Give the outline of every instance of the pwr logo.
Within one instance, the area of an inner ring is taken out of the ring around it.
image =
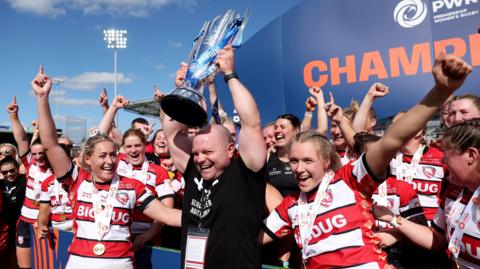
[[[423,22],[426,17],[427,13],[427,8],[426,4],[421,1],[423,0],[401,0],[395,8],[393,16],[395,21],[401,26],[405,28],[411,28],[416,26]]]
[[[478,2],[478,0],[436,0],[432,2],[433,13],[446,9],[449,10],[453,8],[458,8],[464,5],[467,5]]]

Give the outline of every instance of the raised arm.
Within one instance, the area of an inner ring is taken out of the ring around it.
[[[192,141],[188,137],[188,127],[180,122],[174,120],[166,114],[160,109],[159,114],[161,123],[167,139],[168,147],[171,156],[175,166],[180,173],[184,173],[188,163],[191,153],[192,145]],[[154,93],[155,101],[160,102],[164,95],[162,92],[156,89]],[[177,77],[176,81],[179,79]],[[176,73],[179,75],[179,72]]]
[[[383,175],[395,153],[416,134],[423,129],[430,118],[435,114],[450,95],[462,85],[468,75],[472,70],[471,66],[459,58],[452,55],[446,56],[443,51],[436,58],[432,71],[435,81],[435,85],[420,102],[412,108],[389,128],[382,139],[371,145],[366,153],[366,160],[372,172],[377,176]]]
[[[45,149],[48,159],[56,177],[59,178],[65,176],[71,165],[71,159],[59,144],[58,141],[58,137],[55,124],[51,112],[49,102],[49,95],[51,90],[52,84],[51,78],[46,75],[42,66],[40,66],[38,74],[31,83],[32,88],[37,98],[38,124],[40,138]]]
[[[9,114],[10,123],[12,128],[13,134],[18,147],[19,153],[18,151],[19,156],[24,156],[29,150],[29,143],[27,135],[19,119],[18,112],[19,109],[16,101],[16,97],[14,96],[12,101],[7,107],[7,111]]]
[[[105,114],[109,108],[108,99],[108,97],[107,92],[105,88],[103,88],[101,93],[99,97],[99,103],[102,110],[102,113]]]
[[[321,134],[325,136],[328,129],[328,118],[327,113],[325,107],[325,102],[323,92],[321,88],[317,87],[310,87],[309,91],[314,97],[317,103],[317,126],[316,131]]]
[[[314,97],[310,96],[309,96],[305,102],[305,112],[304,117],[301,124],[301,130],[303,131],[307,131],[311,129],[311,125],[313,113],[315,111],[317,104],[317,102]]]
[[[361,104],[357,113],[356,114],[352,124],[353,130],[357,133],[363,131],[371,131],[366,128],[368,123],[370,110],[375,100],[375,99],[386,96],[389,92],[389,88],[383,84],[379,83],[374,83],[370,88],[364,98]]]
[[[342,108],[335,104],[333,95],[330,92],[330,101],[327,105],[328,109],[328,114],[333,122],[335,122],[340,129],[343,136],[349,148],[353,148],[353,146],[355,142],[354,138],[355,132],[354,132],[349,119],[344,116],[343,117],[343,112]]]
[[[227,81],[232,97],[234,106],[240,118],[241,127],[239,137],[239,149],[240,155],[248,168],[254,171],[259,171],[265,164],[267,154],[262,133],[260,117],[260,114],[254,99],[250,93],[237,78],[232,78]],[[219,52],[216,63],[219,67],[220,72],[224,73],[225,76],[230,75],[234,72],[234,54],[232,46],[227,46]]]
[[[108,109],[104,115],[98,127],[100,133],[105,134],[109,134],[113,125],[113,123],[115,116],[119,109],[121,109],[127,106],[129,102],[130,101],[126,98],[122,96],[118,95],[114,99],[111,106]]]
[[[213,107],[216,100],[218,104],[218,112],[220,116],[225,115],[226,113],[224,110],[220,100],[219,98],[217,101],[218,96],[215,81],[215,76],[211,76],[208,81],[209,99],[211,107]]]

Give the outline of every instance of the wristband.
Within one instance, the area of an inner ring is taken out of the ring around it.
[[[400,215],[397,215],[393,217],[392,221],[390,221],[390,224],[395,228],[396,228],[400,225],[402,224],[401,217]]]
[[[225,83],[228,83],[229,80],[234,78],[238,79],[238,74],[237,76],[236,72],[231,72],[233,73],[225,74],[224,79]]]
[[[313,113],[311,112],[306,111],[304,115],[304,117],[312,117]]]
[[[289,261],[284,261],[280,260],[282,263],[282,267],[285,268],[289,268]]]

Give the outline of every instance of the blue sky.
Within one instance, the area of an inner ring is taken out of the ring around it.
[[[173,79],[180,62],[187,58],[192,40],[198,32],[203,22],[232,8],[243,14],[247,7],[253,12],[245,31],[245,39],[249,38],[272,20],[299,3],[302,0],[244,0],[240,1],[188,0],[4,0],[0,0],[0,72],[1,82],[0,95],[3,108],[0,118],[0,125],[8,125],[9,121],[5,108],[15,94],[20,108],[21,123],[28,124],[36,118],[36,102],[30,87],[30,82],[36,73],[40,64],[44,65],[47,74],[64,79],[64,83],[55,86],[51,98],[52,111],[58,128],[65,128],[65,117],[86,119],[88,128],[96,125],[101,117],[101,111],[98,105],[97,99],[103,86],[107,89],[111,101],[113,97],[113,50],[107,49],[103,37],[103,30],[114,27],[128,30],[128,40],[127,49],[119,51],[118,64],[119,93],[133,101],[151,98],[154,83],[167,93],[173,88]],[[120,112],[120,126],[122,130],[127,129],[130,122],[137,115],[126,112]],[[149,117],[150,122],[157,121]]]

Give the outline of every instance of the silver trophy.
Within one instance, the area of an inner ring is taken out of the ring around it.
[[[173,119],[189,126],[203,126],[207,121],[207,106],[205,98],[203,96],[203,89],[207,81],[209,76],[214,76],[218,71],[215,62],[218,52],[226,46],[231,45],[236,48],[240,46],[242,41],[242,34],[249,17],[248,9],[242,17],[234,10],[228,10],[225,14],[217,16],[212,20],[204,23],[198,36],[194,39],[192,48],[187,62],[189,67],[184,81],[184,85],[175,89],[163,98],[160,104],[163,111]]]

